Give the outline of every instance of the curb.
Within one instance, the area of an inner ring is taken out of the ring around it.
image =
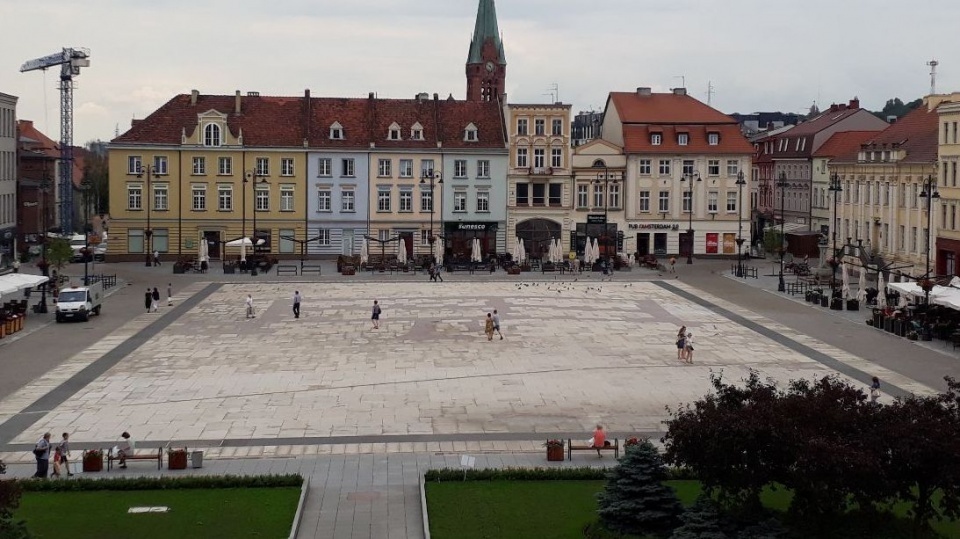
[[[302,517],[307,495],[309,484],[309,476],[303,478],[303,482],[301,488],[301,492],[296,512],[292,523],[290,532],[288,536],[289,539],[296,539]]]
[[[423,529],[424,533],[424,539],[431,539],[429,520],[425,491],[425,474],[421,473],[418,465],[419,488]]]

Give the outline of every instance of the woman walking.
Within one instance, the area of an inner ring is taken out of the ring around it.
[[[379,320],[382,309],[379,305],[377,300],[374,300],[373,304],[371,320],[372,320],[373,329],[379,329],[380,325]]]
[[[62,439],[57,447],[60,453],[60,459],[62,466],[68,477],[75,475],[70,471],[69,460],[70,456],[69,441],[69,434],[65,432],[62,435]]]
[[[151,298],[152,299],[151,308],[153,312],[158,312],[159,308],[160,294],[157,288],[155,286],[152,291]]]
[[[145,295],[145,308],[148,313],[150,312],[153,301],[153,297],[152,292],[148,286]]]
[[[688,332],[684,340],[685,350],[686,363],[691,364],[693,363],[693,357],[694,347],[693,345],[694,341],[692,332]]]
[[[492,318],[492,314],[488,312],[485,322],[485,333],[487,336],[488,341],[492,341],[494,332],[494,322]]]
[[[870,387],[870,399],[872,404],[877,404],[880,396],[880,382],[878,377],[874,376],[872,379],[872,383]]]
[[[686,330],[686,326],[682,326],[679,331],[677,335],[677,339],[676,344],[678,352],[677,353],[677,358],[679,362],[685,360],[685,346]]]

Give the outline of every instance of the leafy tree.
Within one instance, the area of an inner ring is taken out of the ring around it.
[[[779,253],[780,249],[784,247],[784,236],[780,234],[780,230],[777,228],[767,228],[764,233],[763,241],[764,249],[768,252],[775,253],[775,254]]]
[[[49,242],[47,246],[46,253],[47,262],[58,270],[58,274],[62,272],[62,268],[73,258],[73,251],[68,241],[62,238],[48,238]]]
[[[28,539],[30,536],[23,521],[15,521],[13,515],[14,510],[19,506],[19,501],[22,493],[21,488],[16,481],[8,480],[0,480],[0,538],[5,539]],[[0,460],[0,474],[4,474],[6,470],[4,463]]]
[[[600,520],[606,528],[622,533],[639,534],[661,534],[670,532],[678,523],[678,517],[682,511],[682,507],[674,491],[662,483],[669,477],[659,452],[647,439],[641,443],[629,446],[619,464],[608,473],[608,481],[603,492],[598,494]]]
[[[680,518],[683,524],[675,530],[669,539],[728,539],[721,526],[721,516],[717,504],[706,496],[701,496],[693,506],[684,512]]]
[[[922,99],[919,98],[905,104],[900,98],[893,98],[887,100],[882,110],[872,112],[876,117],[886,120],[888,116],[894,116],[899,118],[905,115],[911,111],[919,107],[922,103]]]
[[[109,209],[109,173],[107,156],[102,151],[98,151],[98,147],[104,144],[99,141],[92,141],[86,144],[89,151],[85,153],[82,180],[81,184],[87,187],[82,193],[85,206],[89,208],[93,214],[107,213]]]

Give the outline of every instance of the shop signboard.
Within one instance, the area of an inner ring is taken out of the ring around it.
[[[719,237],[718,233],[706,233],[706,254],[717,254],[719,245]]]
[[[736,235],[733,233],[723,233],[723,254],[736,254]]]
[[[586,224],[605,224],[607,221],[606,215],[600,214],[588,214]]]

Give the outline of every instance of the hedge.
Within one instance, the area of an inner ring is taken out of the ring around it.
[[[586,467],[548,468],[508,468],[469,469],[465,470],[452,468],[432,469],[425,472],[424,480],[428,482],[459,481],[534,481],[557,480],[607,480],[608,468]],[[688,468],[668,468],[669,475],[671,480],[679,480],[696,479]]]
[[[53,480],[40,481],[32,479],[15,480],[24,491],[37,492],[117,491],[153,490],[199,489],[252,488],[289,487],[301,487],[304,478],[298,474],[278,475],[239,476],[235,475],[214,476],[166,477],[126,478]]]

